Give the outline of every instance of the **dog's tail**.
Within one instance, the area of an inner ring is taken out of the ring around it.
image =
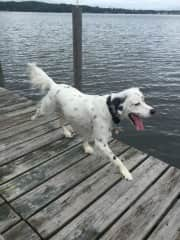
[[[56,84],[45,72],[34,63],[28,63],[28,65],[27,69],[29,77],[31,81],[32,85],[38,88],[42,91],[46,90],[50,90],[52,87],[56,85]]]

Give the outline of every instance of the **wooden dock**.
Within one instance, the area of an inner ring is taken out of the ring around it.
[[[180,170],[170,166],[165,163],[134,148],[115,140],[111,142],[112,149],[118,155],[124,155],[126,165],[132,172],[134,180],[129,182],[121,178],[117,169],[105,159],[85,155],[81,146],[81,140],[77,135],[72,139],[64,139],[57,115],[47,119],[43,118],[33,121],[29,120],[35,108],[32,101],[16,95],[6,89],[0,88],[0,216],[0,233],[5,240],[37,240],[41,239],[60,240],[147,240],[180,240]]]

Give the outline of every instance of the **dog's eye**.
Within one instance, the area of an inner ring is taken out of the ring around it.
[[[123,110],[123,106],[119,106],[118,108],[121,112]]]
[[[133,105],[138,106],[141,105],[139,104],[141,103],[137,103]]]

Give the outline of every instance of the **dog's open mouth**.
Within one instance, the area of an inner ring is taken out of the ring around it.
[[[129,117],[131,121],[135,127],[137,131],[143,131],[144,129],[144,125],[142,119],[140,117],[133,113],[131,113],[130,112]]]

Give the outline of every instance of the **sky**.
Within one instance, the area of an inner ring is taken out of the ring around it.
[[[104,7],[127,8],[130,9],[144,9],[163,10],[180,10],[180,0],[79,0],[79,3],[83,5],[97,6]],[[66,3],[75,4],[77,0],[38,0],[41,1],[52,3]],[[17,0],[15,1],[19,1],[21,0]]]

